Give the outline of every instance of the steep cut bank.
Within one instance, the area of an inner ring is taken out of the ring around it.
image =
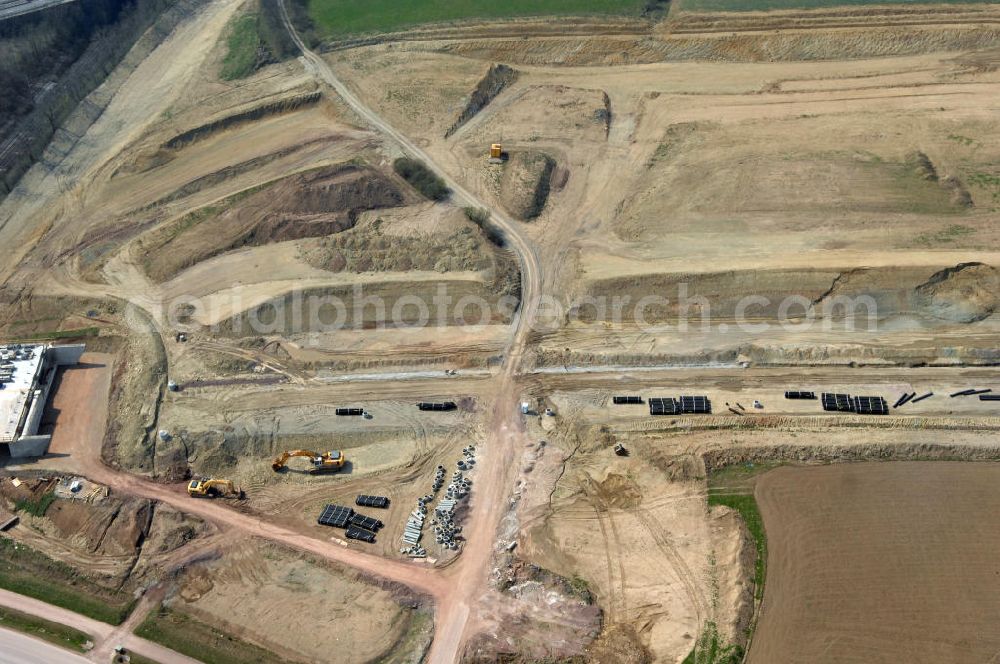
[[[962,323],[969,323],[985,319],[995,312],[1000,301],[1000,274],[994,267],[974,262],[961,264],[937,272],[924,283],[916,287],[916,300],[924,311],[937,318]]]
[[[550,193],[552,177],[556,166],[555,160],[547,154],[536,151],[514,152],[504,167],[503,177],[500,184],[500,197],[505,207],[516,217],[522,220],[529,220],[537,218],[545,208]]]
[[[445,133],[446,138],[452,135],[485,107],[507,87],[513,83],[518,78],[518,72],[507,65],[497,64],[492,66],[477,85],[464,109],[454,123]]]
[[[33,164],[40,161],[53,168],[101,114],[129,73],[185,19],[191,16],[206,0],[138,0],[135,4],[119,13],[116,19],[87,38],[87,46],[64,72],[46,89],[32,98],[29,113],[8,125],[9,129],[0,139],[0,200],[13,191],[17,183]],[[18,88],[0,72],[0,83],[4,88],[4,96]],[[98,18],[84,13],[83,23],[99,24]],[[79,31],[79,26],[71,20],[62,30]],[[112,76],[119,64],[128,70],[119,75]],[[33,14],[23,20],[35,20]],[[81,11],[87,11],[85,2]],[[43,30],[36,26],[32,30]]]
[[[631,296],[633,303],[653,294],[662,298],[643,309],[645,320],[653,322],[672,322],[684,317],[694,320],[707,316],[721,320],[737,319],[741,316],[767,320],[793,320],[808,315],[841,319],[852,314],[859,320],[881,321],[898,316],[913,316],[945,323],[971,323],[985,319],[996,311],[999,303],[1000,274],[994,267],[980,263],[965,263],[936,271],[931,267],[902,267],[856,268],[843,270],[795,269],[736,271],[701,274],[673,273],[616,277],[592,282],[588,294],[595,297]],[[610,320],[614,312],[581,302],[569,312],[573,318],[589,323]],[[802,304],[781,309],[789,297],[802,298]],[[762,298],[746,308],[746,296]],[[806,300],[813,304],[805,308]]]

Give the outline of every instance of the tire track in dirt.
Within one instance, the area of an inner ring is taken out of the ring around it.
[[[707,618],[707,607],[704,599],[698,589],[700,585],[696,576],[681,554],[664,534],[664,529],[655,516],[645,509],[639,508],[632,512],[648,531],[657,547],[664,555],[672,566],[672,571],[684,587],[690,603],[695,612],[699,628]]]
[[[629,607],[626,587],[627,583],[627,578],[624,563],[624,556],[621,545],[621,539],[613,517],[610,512],[605,512],[615,545],[615,549],[614,556],[618,563],[619,579],[619,589],[621,609],[621,620],[627,620],[629,611]]]
[[[620,595],[621,613],[624,613],[625,607],[624,591],[623,584],[619,585],[615,581],[614,568],[612,562],[612,556],[618,553],[612,551],[612,539],[608,536],[607,528],[601,515],[599,507],[594,505],[593,510],[598,523],[605,551],[605,559],[608,578],[609,599],[607,607],[607,618],[609,623],[613,624],[619,621],[619,611],[615,604],[616,603],[615,590],[617,585],[620,589],[619,593]]]
[[[680,495],[674,496],[663,496],[648,501],[644,500],[643,504],[647,510],[674,504],[686,501],[695,500],[701,501],[704,497],[700,492],[694,491],[689,491]],[[584,521],[591,520],[591,515],[592,510],[589,508],[578,508],[571,506],[558,509],[559,519],[563,521]]]
[[[626,594],[627,577],[625,571],[621,541],[618,531],[611,514],[604,506],[600,498],[594,490],[592,477],[583,477],[580,482],[580,486],[596,517],[605,547],[608,578],[608,597],[609,621],[613,623],[626,620],[628,612],[628,602]],[[613,559],[618,562],[618,580],[616,584],[615,579]],[[618,607],[614,607],[617,600]]]

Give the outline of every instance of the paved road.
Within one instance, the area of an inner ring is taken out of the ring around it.
[[[96,645],[86,658],[55,647],[58,658],[36,659],[27,656],[23,659],[3,659],[8,652],[4,640],[0,637],[0,664],[27,662],[31,663],[54,664],[62,662],[110,662],[113,647],[120,645],[163,664],[201,664],[197,661],[130,633],[125,633],[113,626],[23,595],[0,589],[0,605],[5,607],[67,626],[89,635]],[[43,652],[39,646],[29,644],[31,651]],[[35,641],[34,639],[17,634],[23,640]],[[9,631],[0,630],[0,636],[9,635]],[[44,642],[36,641],[44,647],[53,648]]]
[[[90,664],[90,660],[69,651],[32,637],[0,627],[0,664]]]

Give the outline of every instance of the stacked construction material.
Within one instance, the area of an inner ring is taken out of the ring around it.
[[[384,526],[384,523],[379,519],[355,512],[350,518],[349,521],[350,525],[374,532],[380,529]]]
[[[335,413],[338,416],[359,416],[363,415],[364,411],[362,408],[336,408]]]
[[[711,403],[707,396],[681,396],[675,399],[667,397],[658,397],[649,399],[650,415],[697,414],[711,414]]]
[[[354,512],[353,508],[330,504],[325,506],[318,520],[318,524],[346,529],[346,538],[372,543],[375,541],[375,531],[383,527],[383,523],[379,520]]]
[[[433,500],[435,495],[443,486],[445,471],[445,466],[439,465],[436,470],[435,478],[432,484],[432,493],[418,498],[416,508],[410,515],[405,526],[402,541],[406,546],[400,549],[400,553],[406,555],[417,558],[427,557],[426,549],[418,543],[422,537],[422,530],[427,514],[427,507]]]
[[[679,402],[672,398],[657,397],[649,399],[649,409],[651,415],[675,415],[681,412]]]
[[[679,400],[682,413],[707,414],[711,414],[711,403],[707,396],[681,396]]]
[[[435,518],[432,523],[437,543],[444,548],[453,550],[458,548],[457,538],[462,529],[454,522],[454,512],[459,502],[467,496],[470,490],[471,481],[465,478],[461,468],[471,469],[475,462],[475,449],[472,445],[463,449],[464,458],[458,462],[460,469],[455,471],[444,498],[439,502],[435,509]]]
[[[816,396],[815,392],[809,391],[785,391],[785,399],[815,400]]]
[[[617,405],[634,404],[641,404],[642,400],[641,396],[613,396],[612,399],[613,404]]]
[[[388,497],[367,495],[358,495],[356,498],[356,505],[363,507],[388,508],[390,501]]]
[[[348,539],[352,539],[369,543],[375,543],[375,534],[372,532],[352,525],[348,527],[345,534]]]
[[[841,412],[853,412],[855,407],[854,402],[849,394],[837,393],[821,393],[821,402],[824,411]]]
[[[419,499],[417,509],[411,512],[404,530],[402,541],[410,547],[410,549],[402,549],[401,553],[413,555],[416,551],[418,543],[422,536],[422,529],[424,521],[426,517],[426,508],[423,499]]]
[[[880,396],[855,396],[853,399],[855,412],[862,414],[872,414],[883,415],[888,413],[888,406],[884,398]]]
[[[455,402],[448,401],[446,402],[420,402],[416,404],[419,410],[426,411],[449,411],[454,410],[458,407]]]
[[[375,533],[384,526],[382,521],[359,513],[355,513],[350,517],[346,532],[347,539],[353,539],[371,543],[375,543]]]
[[[318,519],[318,524],[341,528],[346,528],[354,514],[354,510],[349,507],[327,504]]]

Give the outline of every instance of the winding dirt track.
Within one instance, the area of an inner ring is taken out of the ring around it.
[[[435,631],[429,662],[450,663],[458,660],[465,641],[476,628],[469,615],[489,588],[489,575],[498,525],[505,512],[517,468],[506,462],[523,442],[523,422],[517,408],[519,393],[517,379],[540,297],[543,279],[537,249],[507,214],[481,202],[424,152],[360,101],[319,56],[307,49],[293,28],[282,4],[284,24],[302,52],[302,62],[310,73],[333,89],[370,127],[407,155],[422,161],[451,188],[453,204],[490,210],[492,222],[503,231],[508,245],[519,255],[522,285],[521,306],[512,324],[501,371],[494,378],[492,414],[487,425],[490,433],[480,453],[477,485],[472,494],[464,551],[456,562],[440,571],[417,563],[397,561],[346,548],[337,543],[288,528],[279,522],[236,511],[221,501],[201,501],[190,499],[182,485],[168,486],[110,468],[101,461],[101,435],[84,435],[75,440],[71,454],[78,472],[121,493],[156,500],[219,525],[222,529],[267,539],[404,585],[433,599],[436,607]]]
[[[436,594],[437,608],[434,639],[429,657],[431,663],[449,664],[459,659],[463,643],[470,630],[470,609],[485,592],[495,536],[513,479],[514,468],[505,461],[512,457],[516,444],[523,434],[523,424],[517,410],[518,392],[515,379],[519,370],[541,294],[542,275],[537,249],[521,232],[517,224],[502,211],[485,204],[472,194],[423,151],[364,104],[335,74],[325,61],[306,47],[290,21],[285,5],[281,1],[282,17],[286,28],[302,53],[303,61],[312,74],[330,86],[370,126],[398,145],[403,152],[422,161],[443,180],[452,191],[452,201],[459,206],[469,206],[490,210],[492,222],[502,229],[507,241],[519,257],[522,281],[521,307],[512,325],[512,334],[506,350],[503,370],[497,377],[498,387],[487,441],[478,474],[480,479],[472,496],[472,510],[466,532],[467,541],[459,561],[447,570],[447,584]],[[381,571],[382,576],[406,583],[404,579],[390,574],[387,564]],[[434,579],[444,581],[443,575]]]
[[[536,247],[521,233],[516,223],[500,210],[491,210],[492,220],[503,231],[508,242],[520,259],[522,278],[521,307],[513,323],[502,370],[494,379],[496,385],[492,416],[489,424],[490,436],[481,452],[477,488],[472,494],[470,522],[464,531],[467,539],[461,558],[443,571],[413,563],[396,561],[354,550],[288,528],[278,523],[231,509],[220,501],[192,501],[182,486],[167,486],[106,467],[101,460],[100,437],[81,437],[73,456],[83,474],[120,492],[162,502],[230,530],[266,539],[399,583],[434,599],[436,607],[435,635],[428,661],[450,663],[458,660],[465,641],[473,627],[469,622],[471,611],[488,587],[488,576],[497,528],[505,508],[516,470],[507,462],[523,435],[523,423],[517,409],[518,389],[516,382],[541,292],[541,271]],[[282,6],[285,25],[303,53],[303,61],[308,71],[331,87],[364,120],[407,154],[424,162],[452,189],[452,202],[457,205],[489,209],[426,154],[367,107],[336,77],[326,63],[302,43]]]

